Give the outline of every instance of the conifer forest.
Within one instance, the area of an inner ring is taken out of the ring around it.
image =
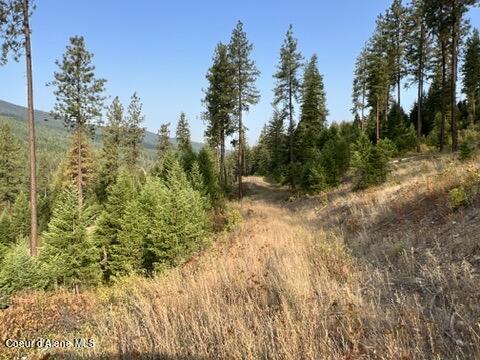
[[[25,76],[14,81],[24,85],[24,103],[16,105],[0,99],[0,359],[480,359],[480,33],[472,16],[480,4],[478,0],[382,0],[383,12],[370,14],[373,31],[358,48],[353,68],[341,69],[353,79],[348,89],[349,119],[333,118],[322,48],[306,52],[294,21],[272,40],[277,52],[268,61],[275,66],[273,74],[261,68],[247,19],[230,23],[231,33],[218,33],[219,43],[209,45],[210,59],[190,58],[187,62],[209,63],[202,72],[201,113],[179,112],[175,119],[149,119],[145,108],[152,99],[134,83],[128,99],[109,90],[115,79],[105,79],[86,34],[72,34],[56,57],[48,83],[35,82],[37,52],[47,51],[36,45],[35,15],[46,3],[40,0],[0,0],[0,75],[19,65]],[[271,100],[268,117],[250,116],[265,97]],[[55,99],[50,109],[37,110],[37,97],[46,92]],[[138,54],[138,67],[149,54]],[[268,81],[271,93],[265,93],[263,82]],[[257,135],[251,128],[253,123],[261,129]],[[270,27],[267,18],[261,29]]]

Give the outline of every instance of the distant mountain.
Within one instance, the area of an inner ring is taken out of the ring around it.
[[[1,100],[0,101],[0,115],[9,117],[14,118],[21,121],[26,121],[27,117],[27,110],[25,107],[17,105]],[[35,110],[35,118],[36,122],[48,127],[58,129],[65,129],[62,121],[54,118],[50,113],[43,111],[39,110]],[[144,142],[144,146],[149,149],[155,148],[157,141],[157,134],[147,131],[146,132]],[[202,148],[203,144],[196,142],[192,142],[193,149],[197,151]],[[169,140],[175,145],[177,139],[173,138]]]

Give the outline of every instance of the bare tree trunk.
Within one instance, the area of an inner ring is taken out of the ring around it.
[[[220,157],[220,174],[222,186],[226,186],[226,182],[227,177],[226,175],[225,156],[225,133],[223,129],[222,128],[221,132]]]
[[[418,74],[418,83],[417,106],[417,152],[421,152],[420,143],[422,128],[422,119],[423,85],[423,69],[424,63],[423,65],[424,43],[424,25],[422,22],[421,27],[420,41],[419,52],[420,52]]]
[[[476,96],[473,96],[472,101],[472,125],[474,125],[476,121]]]
[[[363,85],[362,94],[362,103],[361,120],[361,128],[362,134],[365,130],[365,119],[364,115],[365,103],[365,91],[366,93],[365,85]]]
[[[30,201],[31,223],[30,246],[30,252],[31,256],[37,256],[38,239],[37,218],[37,201],[36,178],[36,155],[35,132],[34,110],[33,95],[33,82],[32,65],[31,44],[29,18],[29,0],[24,0],[23,5],[23,27],[25,39],[26,71],[27,75],[28,129],[29,157],[30,173]]]
[[[83,130],[81,126],[77,126],[77,167],[78,165],[77,172],[77,176],[78,198],[78,203],[80,208],[82,207],[83,203],[83,181],[82,160],[82,156],[81,131]]]
[[[377,96],[376,113],[376,143],[378,143],[380,139],[380,110],[378,98]]]
[[[452,34],[451,73],[452,71],[451,78],[451,124],[452,146],[452,151],[454,152],[458,150],[458,133],[457,129],[456,98],[457,57],[457,23],[456,6],[456,2],[457,1],[453,0],[452,8],[453,6]]]
[[[238,148],[237,161],[238,183],[238,199],[241,200],[243,196],[242,172],[242,166],[243,168],[242,160],[243,138],[243,133],[242,110],[241,89],[240,87],[238,102],[239,101],[239,110],[238,114],[239,120],[239,133]]]
[[[445,137],[446,113],[446,40],[442,39],[441,49],[442,57],[442,100],[441,107],[442,117],[440,126],[439,149],[441,153],[444,149]]]

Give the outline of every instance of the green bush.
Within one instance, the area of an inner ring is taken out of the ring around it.
[[[0,264],[0,306],[5,305],[9,297],[17,291],[29,289],[41,289],[46,287],[47,283],[47,279],[44,273],[42,265],[36,258],[30,256],[28,247],[25,239],[21,239],[16,243],[8,248],[3,259]]]
[[[354,170],[355,178],[355,188],[360,189],[375,185],[381,184],[385,181],[390,170],[389,162],[392,156],[396,151],[395,145],[390,140],[386,139],[380,140],[377,145],[373,145],[366,136],[362,136],[353,146],[352,161],[351,165]]]
[[[450,191],[450,201],[451,207],[455,210],[461,207],[467,203],[468,198],[466,193],[464,189],[460,187],[461,188],[455,188]]]
[[[203,246],[208,230],[208,217],[206,211],[206,201],[202,194],[192,187],[178,161],[172,164],[165,181],[161,181],[156,178],[149,178],[138,196],[128,204],[125,214],[122,220],[122,229],[119,235],[119,244],[125,249],[124,253],[128,255],[133,259],[129,266],[136,267],[141,262],[144,269],[149,272],[177,265],[196,250]]]

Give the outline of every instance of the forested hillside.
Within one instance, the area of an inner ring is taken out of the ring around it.
[[[85,36],[73,35],[57,58],[47,89],[56,99],[49,113],[34,110],[30,19],[37,9],[27,0],[0,0],[0,72],[9,67],[11,61],[25,61],[27,78],[27,108],[0,101],[0,358],[50,359],[480,359],[480,217],[480,33],[469,21],[470,11],[480,3],[475,0],[392,0],[376,18],[374,30],[357,56],[352,74],[350,122],[329,119],[329,93],[317,53],[306,54],[293,24],[287,27],[277,55],[272,81],[271,118],[262,120],[263,128],[257,141],[248,145],[248,116],[265,95],[258,84],[264,75],[255,58],[254,46],[242,21],[236,22],[227,42],[218,42],[204,71],[205,86],[202,90],[202,112],[194,119],[179,111],[177,118],[155,123],[157,134],[147,132],[142,90],[134,91],[127,102],[108,92],[109,81],[95,67],[96,59]],[[203,121],[204,144],[192,142],[192,121]],[[405,95],[415,89],[414,104],[406,104]],[[58,346],[48,346],[43,339],[60,341]]]

